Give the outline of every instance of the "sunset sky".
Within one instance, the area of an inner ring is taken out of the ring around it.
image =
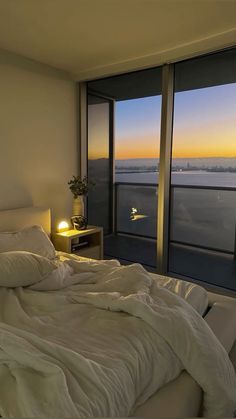
[[[173,140],[173,157],[236,157],[236,84],[231,84],[220,86],[177,93],[175,99],[174,131]],[[161,102],[161,96],[147,98],[116,102],[115,150],[115,158],[120,159],[143,158],[152,158],[159,157]]]

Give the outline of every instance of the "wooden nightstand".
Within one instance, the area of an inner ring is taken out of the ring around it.
[[[65,232],[57,233],[53,234],[53,242],[55,246],[56,250],[61,251],[68,253],[73,253],[84,257],[96,259],[103,259],[103,229],[100,227],[92,226],[88,226],[86,230],[78,230],[72,229]]]

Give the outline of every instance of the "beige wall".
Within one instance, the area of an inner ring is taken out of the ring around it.
[[[54,225],[61,218],[69,217],[71,213],[72,195],[68,189],[67,182],[72,175],[77,173],[77,165],[78,157],[76,143],[76,112],[75,83],[66,78],[64,74],[28,60],[9,54],[0,54],[0,210],[25,206],[46,206],[51,208],[52,212]]]

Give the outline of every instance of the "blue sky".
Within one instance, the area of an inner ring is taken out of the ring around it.
[[[173,157],[236,157],[236,83],[183,92],[175,93],[174,133],[173,131]],[[155,96],[146,98],[117,102],[116,107],[115,145],[116,159],[135,158],[152,158],[159,157],[159,147],[161,108],[161,96]]]

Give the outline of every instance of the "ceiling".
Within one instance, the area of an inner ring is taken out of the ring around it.
[[[75,79],[89,79],[134,69],[147,67],[181,59],[192,55],[217,49],[236,44],[236,0],[230,0],[0,0],[0,48],[16,53],[67,72]]]

